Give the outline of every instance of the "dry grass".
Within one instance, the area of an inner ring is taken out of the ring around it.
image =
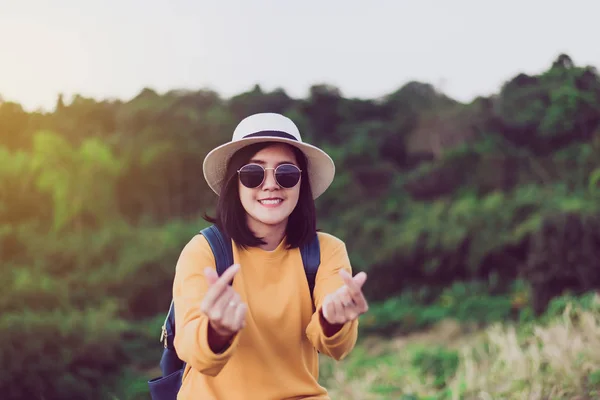
[[[367,340],[347,359],[339,363],[324,361],[324,385],[329,388],[332,398],[338,400],[402,399],[404,394],[406,399],[501,400],[600,399],[600,313],[585,310],[569,305],[562,316],[545,325],[538,324],[532,327],[522,327],[498,324],[478,333],[461,333],[456,325],[446,322],[423,334],[397,339]],[[434,375],[425,376],[413,363],[413,356],[417,350],[439,346],[459,352],[459,364],[454,373],[443,388],[434,386]]]
[[[462,349],[461,363],[455,379],[450,386],[456,394],[453,398],[460,399],[462,394],[473,395],[484,393],[491,395],[495,399],[521,399],[525,400],[591,398],[598,395],[593,388],[588,387],[587,377],[600,370],[600,316],[595,313],[567,306],[561,318],[546,326],[535,326],[531,335],[521,340],[514,326],[505,327],[496,325],[487,329],[485,341],[475,346],[466,346]]]

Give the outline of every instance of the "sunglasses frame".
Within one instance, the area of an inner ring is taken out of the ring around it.
[[[254,163],[246,164],[237,170],[238,178],[241,182],[240,174],[243,168],[251,165],[255,165],[260,167],[263,171],[263,179],[259,184],[254,187],[249,187],[241,183],[246,187],[250,189],[254,189],[259,187],[263,185],[266,179],[268,169],[269,170],[273,170],[275,182],[277,183],[277,185],[284,189],[291,189],[297,186],[301,180],[303,171],[299,167],[294,164],[290,163],[281,164],[274,168],[270,167],[265,167],[260,164]],[[295,168],[299,171],[300,175],[299,179],[295,185],[290,187],[285,187],[280,184],[277,178],[277,169],[283,166],[291,166]]]

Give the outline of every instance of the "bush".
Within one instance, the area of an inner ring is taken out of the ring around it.
[[[595,289],[600,289],[600,270],[597,263],[600,258],[600,218],[597,214],[589,215],[581,213],[566,212],[548,216],[544,219],[541,229],[535,232],[532,236],[530,251],[523,269],[523,276],[532,284],[532,298],[534,311],[538,314],[544,311],[549,301],[566,290],[572,290],[576,293],[581,293]]]
[[[440,346],[435,347],[421,348],[413,354],[411,362],[413,367],[417,368],[420,375],[426,378],[433,377],[433,386],[442,389],[456,373],[459,363],[459,356],[457,352]]]
[[[8,400],[25,398],[66,399],[106,399],[119,392],[120,400],[133,400],[147,389],[147,377],[132,368],[151,369],[158,365],[162,348],[158,340],[160,328],[171,299],[171,289],[176,261],[181,249],[193,234],[204,226],[174,222],[160,228],[137,229],[125,224],[114,222],[100,229],[63,233],[38,233],[28,225],[22,225],[10,230],[8,236],[24,250],[3,263],[0,273],[0,360],[5,367],[0,375],[0,390]],[[124,376],[137,381],[137,386],[122,381]]]
[[[369,313],[362,318],[360,328],[365,332],[371,332],[404,334],[421,330],[432,326],[446,319],[451,319],[467,324],[484,325],[496,322],[520,318],[522,314],[528,312],[528,304],[529,294],[526,282],[516,281],[511,287],[509,292],[496,295],[490,294],[490,288],[484,282],[456,282],[451,286],[436,293],[426,289],[406,291],[400,296],[393,297],[383,302],[372,303]]]
[[[3,399],[14,400],[25,398],[55,400],[70,399],[103,400],[108,397],[104,390],[112,384],[118,376],[122,365],[128,363],[122,340],[128,329],[128,324],[116,317],[114,304],[107,303],[105,307],[78,311],[60,311],[41,313],[5,314],[0,317],[0,363],[3,367],[0,377],[0,390],[3,394]]]

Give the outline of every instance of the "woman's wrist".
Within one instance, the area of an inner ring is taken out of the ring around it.
[[[321,309],[319,312],[319,319],[325,336],[330,337],[334,335],[338,332],[343,328],[343,324],[332,324],[327,321],[323,314]]]
[[[208,344],[211,350],[216,354],[222,353],[227,350],[233,338],[234,334],[220,333],[214,329],[211,323],[209,321],[208,328]]]

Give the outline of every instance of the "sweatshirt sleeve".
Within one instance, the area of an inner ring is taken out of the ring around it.
[[[173,295],[175,314],[175,330],[174,346],[179,358],[201,373],[214,377],[221,371],[234,352],[239,340],[238,334],[234,337],[229,347],[222,353],[216,354],[209,347],[207,338],[208,330],[208,318],[201,310],[201,303],[208,287],[204,274],[205,267],[216,269],[214,256],[204,236],[198,234],[183,249],[177,263],[173,289]]]
[[[326,234],[319,234],[321,238],[321,254],[322,260],[316,278],[314,292],[315,311],[306,330],[307,336],[315,348],[321,353],[338,360],[345,358],[352,350],[356,344],[358,333],[358,319],[347,323],[340,330],[330,337],[325,336],[319,316],[325,296],[335,291],[345,284],[338,272],[343,268],[352,275],[352,270],[345,245],[341,240]]]

